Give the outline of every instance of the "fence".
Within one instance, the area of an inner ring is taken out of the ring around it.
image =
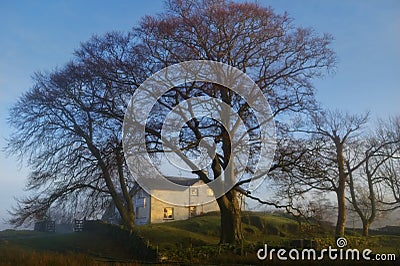
[[[34,228],[35,231],[46,232],[55,232],[55,221],[47,220],[43,220],[45,221],[40,221],[35,223]]]
[[[85,220],[81,220],[75,219],[74,222],[74,232],[82,232],[84,229],[85,224]]]

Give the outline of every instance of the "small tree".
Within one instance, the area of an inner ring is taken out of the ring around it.
[[[348,150],[351,143],[357,139],[368,119],[368,114],[362,115],[354,115],[344,114],[337,111],[333,112],[329,111],[325,113],[312,115],[311,123],[307,125],[299,125],[296,131],[299,132],[310,134],[310,139],[305,139],[301,150],[305,151],[296,165],[291,171],[298,186],[304,189],[315,189],[325,191],[332,191],[336,194],[338,211],[335,232],[336,237],[343,237],[346,220],[346,199],[345,195],[349,172],[346,166],[346,150]],[[358,166],[350,170],[354,171]]]
[[[348,174],[348,186],[350,193],[349,201],[360,218],[362,223],[364,236],[368,236],[369,229],[370,225],[374,222],[377,216],[385,210],[384,206],[381,203],[387,196],[378,192],[383,190],[383,178],[379,173],[385,164],[392,160],[398,150],[396,143],[398,140],[394,139],[390,133],[378,128],[377,132],[371,137],[364,141],[358,141],[349,151],[352,155],[352,161],[346,160],[346,166]]]
[[[381,200],[380,204],[383,204],[384,208],[388,210],[392,210],[396,209],[400,207],[400,138],[400,117],[396,116],[389,119],[385,122],[381,122],[379,127],[377,131],[377,136],[384,136],[392,141],[390,145],[385,146],[384,157],[389,159],[384,161],[378,171],[377,176],[384,185],[382,191],[389,196]]]

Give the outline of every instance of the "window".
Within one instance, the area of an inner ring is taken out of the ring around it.
[[[190,190],[191,196],[198,196],[198,188],[191,188]]]
[[[207,191],[207,196],[214,196],[214,193],[212,189],[210,188],[208,188]]]
[[[169,220],[170,218],[170,220],[174,219],[174,214],[173,210],[175,210],[171,207],[167,207],[165,208],[164,209],[164,220]]]
[[[189,209],[189,217],[193,217],[197,215],[197,207],[195,206],[190,206]]]

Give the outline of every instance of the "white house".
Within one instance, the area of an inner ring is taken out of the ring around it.
[[[168,177],[168,180],[177,184],[181,185],[185,196],[181,205],[178,206],[169,204],[158,199],[158,196],[162,197],[167,192],[169,197],[173,197],[176,192],[167,190],[161,187],[157,188],[158,187],[153,188],[150,194],[141,189],[135,193],[132,200],[133,200],[135,211],[135,224],[140,225],[152,223],[157,223],[166,222],[174,220],[184,220],[197,215],[213,211],[219,211],[219,208],[214,196],[212,189],[205,186],[200,186],[204,184],[204,182],[197,178]],[[108,222],[115,223],[119,223],[120,217],[113,203],[105,212],[102,219]],[[179,191],[179,196],[181,197],[183,191]],[[201,204],[206,201],[208,203]]]

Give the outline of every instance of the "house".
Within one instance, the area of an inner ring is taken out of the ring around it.
[[[206,186],[200,186],[204,184],[204,182],[197,178],[167,177],[168,180],[182,186],[183,193],[185,196],[181,205],[179,206],[170,204],[158,199],[167,193],[168,193],[170,197],[174,197],[176,192],[167,190],[161,187],[155,187],[148,193],[142,189],[139,189],[134,195],[132,200],[133,200],[135,211],[135,224],[140,225],[152,223],[157,223],[166,222],[174,220],[185,220],[195,216],[213,211],[219,211],[219,208],[214,196],[212,189]],[[111,206],[107,209],[102,218],[104,220],[111,223],[119,223],[120,218],[118,212],[112,203]],[[180,198],[182,194],[182,191],[179,191]],[[206,201],[208,203],[201,204]]]

